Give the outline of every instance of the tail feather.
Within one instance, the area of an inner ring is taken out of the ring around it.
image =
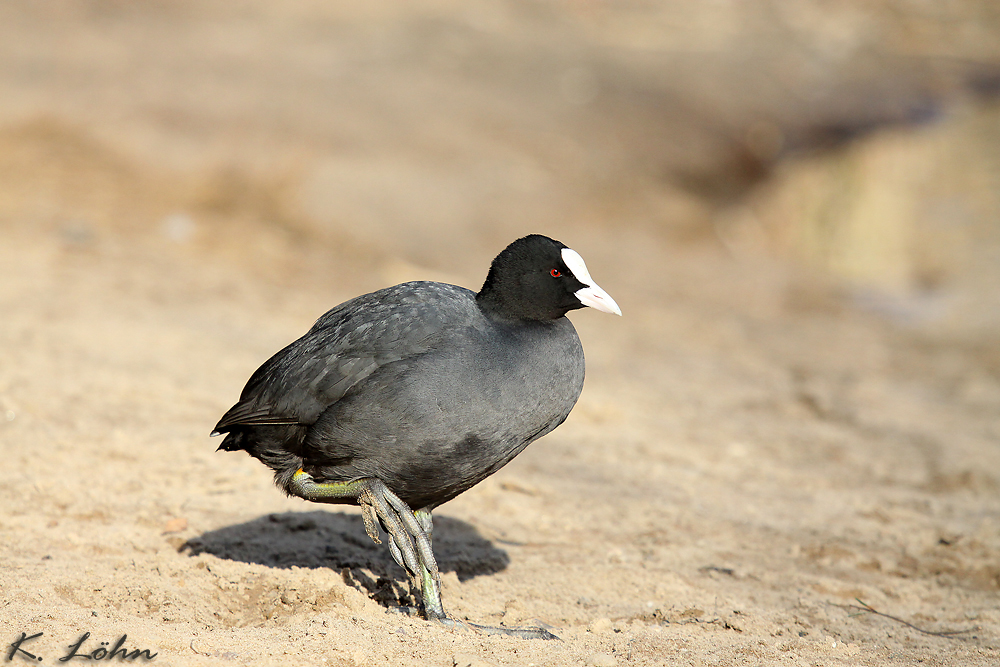
[[[247,449],[247,444],[246,433],[241,430],[235,430],[226,434],[226,436],[220,444],[216,451],[237,451]]]
[[[216,450],[230,452],[244,450],[273,470],[276,477],[276,483],[287,491],[287,483],[295,472],[303,466],[303,459],[295,452],[300,452],[308,427],[294,425],[268,425],[266,426],[233,426]]]

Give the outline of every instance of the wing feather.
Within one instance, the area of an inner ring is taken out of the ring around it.
[[[291,424],[311,425],[327,409],[383,366],[394,363],[403,363],[433,350],[453,333],[474,323],[478,312],[472,292],[463,288],[437,283],[406,283],[352,299],[324,314],[306,334],[273,356],[252,374],[238,401],[216,425],[215,432],[224,433],[240,425]]]

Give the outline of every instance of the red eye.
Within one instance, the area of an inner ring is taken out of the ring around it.
[[[555,268],[551,269],[550,274],[552,277],[557,278],[561,276],[562,275],[561,273],[558,269]]]

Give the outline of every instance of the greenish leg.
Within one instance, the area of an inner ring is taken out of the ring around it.
[[[357,499],[367,485],[368,479],[357,480],[349,482],[327,483],[316,483],[310,475],[299,469],[293,476],[288,486],[288,490],[298,496],[314,502],[336,502],[340,500]]]
[[[310,501],[334,503],[355,500],[360,505],[367,533],[375,543],[381,544],[378,532],[379,521],[390,535],[389,549],[393,557],[406,571],[411,581],[420,590],[426,619],[439,621],[447,627],[457,629],[468,629],[485,634],[499,634],[529,639],[558,639],[555,635],[540,627],[519,628],[491,627],[446,618],[441,601],[440,572],[432,551],[432,518],[430,509],[424,508],[413,511],[380,480],[372,478],[336,483],[318,483],[307,473],[299,469],[285,487],[292,494]]]
[[[446,619],[440,597],[440,577],[438,567],[432,551],[430,537],[423,525],[430,525],[430,512],[423,510],[427,518],[418,520],[413,511],[380,480],[369,478],[348,482],[318,483],[307,473],[300,469],[293,476],[286,488],[295,495],[314,502],[342,502],[346,500],[357,500],[361,508],[367,534],[375,543],[380,544],[377,526],[380,521],[390,536],[390,552],[395,560],[406,570],[411,580],[421,592],[425,614],[428,619]]]
[[[433,559],[432,542],[433,525],[431,511],[425,507],[414,511],[414,516],[427,539],[427,548],[432,557],[430,561],[431,568],[425,567],[426,563],[422,562],[420,575],[422,579],[421,588],[425,607],[432,606],[442,610],[443,616],[443,608],[441,602],[441,592],[440,573],[435,560]]]

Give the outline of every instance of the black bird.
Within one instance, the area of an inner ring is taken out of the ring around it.
[[[244,450],[273,469],[277,485],[291,495],[318,502],[360,505],[370,539],[380,544],[377,522],[389,533],[389,549],[421,594],[425,617],[448,622],[440,598],[440,576],[431,546],[431,511],[496,472],[532,442],[564,422],[582,391],[585,363],[581,342],[565,313],[585,306],[620,315],[616,302],[593,281],[581,256],[556,240],[533,234],[513,242],[494,259],[479,294],[460,287],[436,282],[409,282],[354,298],[325,313],[306,334],[273,356],[251,376],[236,404],[222,417],[211,435],[227,434],[219,450]]]

